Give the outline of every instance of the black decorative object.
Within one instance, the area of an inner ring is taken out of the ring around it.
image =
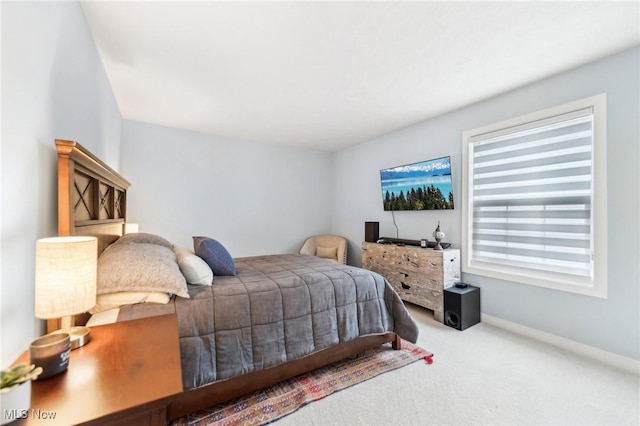
[[[368,242],[376,242],[379,238],[379,222],[365,222],[365,241]]]

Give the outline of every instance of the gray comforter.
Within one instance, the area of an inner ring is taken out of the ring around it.
[[[270,367],[363,335],[391,331],[414,344],[418,336],[418,329],[398,296],[382,276],[366,270],[333,262],[313,256],[287,254],[241,258],[235,260],[238,275],[231,277],[215,277],[212,287],[190,286],[190,299],[177,298],[176,304],[182,361],[182,375],[185,389],[201,386],[214,381],[228,378]]]
[[[388,332],[394,332],[404,339],[415,343],[419,331],[399,297],[382,276],[370,271],[333,262],[313,256],[286,254],[241,258],[235,259],[237,276],[215,277],[213,286],[189,286],[190,299],[176,298],[174,305],[179,327],[183,383],[185,389],[195,388],[212,382],[267,368],[364,335]]]

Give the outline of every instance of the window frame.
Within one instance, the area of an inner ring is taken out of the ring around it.
[[[606,93],[593,96],[469,130],[462,132],[462,152],[463,156],[462,175],[462,197],[461,270],[465,273],[493,278],[600,298],[607,298],[607,166]],[[536,122],[587,108],[592,110],[593,119],[591,209],[592,207],[591,232],[593,275],[591,280],[558,273],[548,272],[482,262],[474,262],[471,258],[473,227],[473,138],[485,134],[503,131],[512,128],[529,125]]]

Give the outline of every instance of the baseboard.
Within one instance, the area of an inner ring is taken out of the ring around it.
[[[481,321],[487,324],[541,341],[546,343],[605,363],[610,365],[638,375],[640,374],[640,361],[619,355],[568,339],[551,334],[532,328],[482,313],[481,316]]]

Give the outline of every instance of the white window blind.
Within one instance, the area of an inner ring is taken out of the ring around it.
[[[592,197],[593,114],[591,107],[517,127],[471,137],[472,163],[472,178],[471,264],[481,262],[519,268],[593,278]]]

